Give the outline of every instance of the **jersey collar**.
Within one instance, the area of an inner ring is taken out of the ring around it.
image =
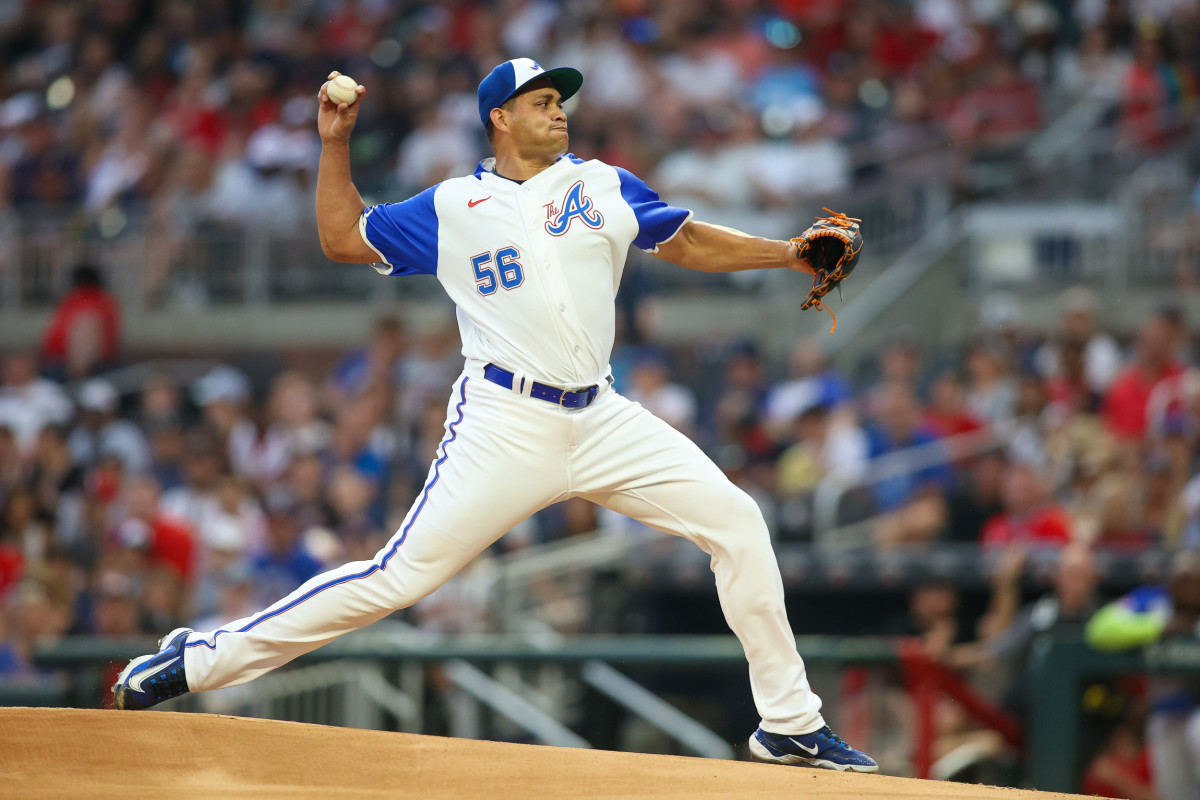
[[[496,177],[506,180],[494,172],[495,162],[495,157],[488,157],[479,162],[476,169],[473,174],[475,178],[482,180],[482,176],[486,173],[489,173]],[[551,168],[566,160],[572,163],[583,163],[572,153],[565,153],[557,159]]]

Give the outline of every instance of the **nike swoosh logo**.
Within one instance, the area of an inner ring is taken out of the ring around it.
[[[477,205],[489,199],[492,196],[489,196],[479,200],[468,200],[468,208],[473,208]]]
[[[819,747],[814,745],[814,746],[810,748],[802,744],[793,738],[789,737],[789,741],[790,741],[802,750],[807,753],[814,756],[819,752]]]

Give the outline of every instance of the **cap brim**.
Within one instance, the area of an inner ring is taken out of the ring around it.
[[[577,70],[570,67],[559,67],[536,74],[523,84],[515,89],[510,98],[522,92],[527,85],[537,80],[545,78],[550,80],[554,86],[559,92],[564,102],[580,90],[583,80],[583,75]]]

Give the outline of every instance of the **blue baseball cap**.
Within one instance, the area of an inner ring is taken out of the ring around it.
[[[548,78],[565,100],[575,94],[583,83],[582,74],[574,68],[564,67],[547,70],[530,58],[516,58],[498,65],[479,83],[478,96],[480,119],[485,128],[489,121],[491,110],[499,107],[518,92],[523,86],[538,78]]]

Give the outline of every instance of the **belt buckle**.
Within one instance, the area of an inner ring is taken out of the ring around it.
[[[558,403],[559,406],[565,408],[565,401],[564,403],[566,397],[569,392],[564,389],[561,392],[560,397]]]

